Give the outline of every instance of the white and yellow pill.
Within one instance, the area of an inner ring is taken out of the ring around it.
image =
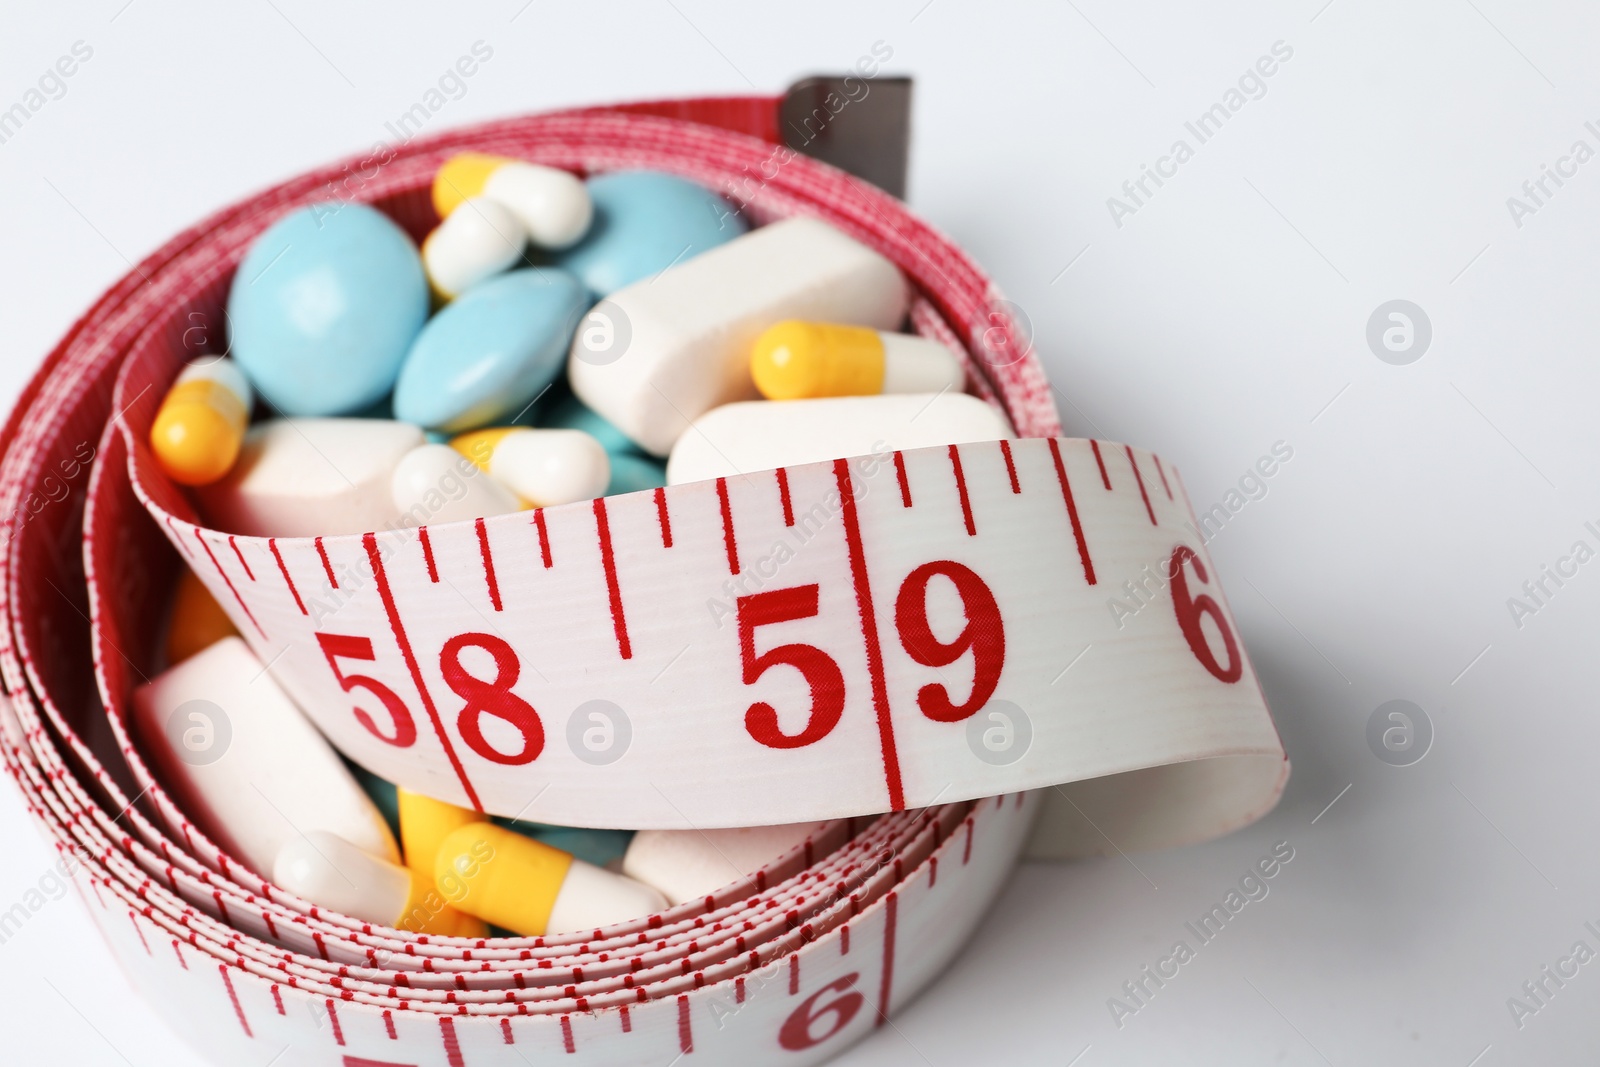
[[[160,466],[171,479],[185,485],[204,485],[217,481],[230,471],[239,455],[253,403],[253,392],[244,374],[231,360],[221,357],[207,357],[190,363],[179,375],[163,401],[151,429],[150,444]]]
[[[461,203],[423,242],[420,255],[431,286],[441,298],[451,299],[480,281],[509,269],[520,261],[529,236],[524,225],[505,205],[486,197],[473,197]]]
[[[609,457],[600,442],[587,432],[573,429],[538,429],[523,427],[503,427],[470,432],[454,438],[450,445],[473,462],[480,470],[533,506],[540,507],[591,499],[605,494],[611,475]]]
[[[667,908],[666,898],[656,889],[574,858],[568,853],[488,822],[464,826],[450,833],[441,845],[433,878],[444,898],[456,908],[526,937],[594,929],[654,914]]]
[[[336,835],[322,830],[312,830],[285,843],[273,863],[273,880],[278,886],[320,907],[366,922],[418,933],[450,937],[479,938],[487,936],[487,928],[481,921],[451,908],[434,886],[432,877],[372,855]]]
[[[587,188],[579,178],[563,170],[481,153],[464,153],[451,158],[437,171],[432,188],[433,205],[441,219],[447,219],[464,200],[481,196],[500,203],[520,220],[530,240],[539,247],[554,250],[569,247],[583,237],[590,225],[594,210]]]
[[[922,337],[848,325],[790,320],[772,326],[757,339],[751,353],[751,373],[759,392],[768,399],[779,400],[901,393],[935,393],[962,388],[965,375],[958,357],[942,344]]]

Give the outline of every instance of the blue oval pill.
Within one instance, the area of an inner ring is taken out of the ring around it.
[[[439,311],[418,334],[401,369],[394,396],[395,418],[453,434],[518,415],[561,372],[576,324],[589,305],[587,293],[577,279],[558,269],[521,269],[479,283]]]
[[[577,276],[599,298],[726,242],[746,232],[746,223],[729,201],[693,181],[660,172],[637,170],[602,174],[586,182],[595,211],[590,230],[579,244],[554,256],[554,262]]]
[[[392,388],[407,351],[427,316],[430,297],[419,255],[409,236],[384,214],[366,205],[332,203],[307,206],[278,220],[254,241],[233,277],[228,304],[231,352],[258,392],[280,414],[296,416],[326,416],[354,412],[377,402]]]

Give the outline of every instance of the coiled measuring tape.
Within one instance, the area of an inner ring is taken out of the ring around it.
[[[1280,790],[1286,765],[1203,546],[1185,527],[1186,503],[1175,471],[1140,450],[1062,439],[1035,360],[973,362],[975,390],[1005,408],[1021,440],[855,458],[405,534],[305,541],[237,539],[195,526],[183,498],[153,475],[140,451],[154,402],[180,358],[218,329],[230,272],[252,237],[280,214],[349,181],[417,233],[427,228],[426,183],[442,157],[467,147],[587,170],[650,165],[721,187],[740,181],[757,221],[800,211],[818,214],[893,258],[919,288],[916,328],[976,352],[983,332],[1008,329],[985,279],[962,254],[893,201],[826,167],[794,158],[753,189],[770,144],[688,121],[587,113],[517,120],[413,143],[379,164],[360,159],[294,180],[179,236],[106,294],[54,351],[7,424],[0,445],[1,673],[11,705],[0,721],[5,764],[119,960],[165,1018],[217,1062],[458,1066],[578,1058],[577,1063],[819,1061],[879,1026],[942,968],[977,924],[1045,809],[1046,850],[1071,855],[1206,837],[1261,814]],[[486,808],[579,825],[694,826],[827,819],[809,841],[737,885],[645,921],[561,938],[441,942],[355,923],[284,895],[219,851],[152,775],[126,718],[127,698],[152,663],[162,597],[179,565],[194,565],[288,689],[349,754],[401,783]],[[1120,629],[1105,599],[1149,565],[1170,578]],[[724,123],[760,111],[755,101],[685,105]]]

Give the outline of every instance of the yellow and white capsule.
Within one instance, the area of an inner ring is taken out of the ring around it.
[[[326,831],[313,830],[284,843],[273,865],[273,881],[280,887],[312,903],[362,921],[423,934],[452,937],[477,938],[488,935],[483,923],[450,907],[436,889],[432,877],[366,853],[343,838]]]
[[[171,479],[185,485],[208,485],[226,475],[236,461],[244,438],[253,401],[253,392],[243,372],[229,358],[207,357],[190,363],[180,374],[165,397],[151,430],[150,443],[160,466]]]
[[[464,153],[447,160],[435,176],[432,191],[433,203],[440,219],[447,219],[464,200],[482,196],[500,203],[521,221],[531,241],[540,248],[561,249],[575,244],[588,230],[594,210],[585,183],[566,171],[483,153]]]
[[[521,220],[499,202],[481,195],[463,201],[422,243],[421,256],[428,279],[435,292],[443,299],[451,299],[478,282],[508,269],[520,261],[529,236]]]
[[[778,400],[903,393],[937,393],[947,389],[959,391],[964,383],[964,371],[957,357],[942,344],[918,336],[879,331],[864,327],[790,320],[772,326],[756,339],[751,356],[751,374],[759,391],[768,399]]]
[[[540,507],[591,499],[604,495],[610,480],[610,460],[603,446],[593,435],[578,429],[505,427],[474,431],[455,437],[450,445],[499,483],[533,506]]]
[[[525,937],[594,929],[650,915],[667,908],[666,898],[656,889],[574,858],[570,854],[491,823],[464,826],[450,833],[441,844],[433,879],[446,900],[454,907]]]
[[[434,870],[441,843],[453,831],[463,826],[487,821],[486,815],[398,787],[397,794],[401,844],[407,867],[418,877],[433,885]],[[482,932],[462,933],[454,936],[486,936],[488,927],[475,917],[463,914],[445,905],[458,919],[441,918],[437,921],[450,923],[454,928]]]

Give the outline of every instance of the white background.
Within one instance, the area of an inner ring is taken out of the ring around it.
[[[765,7],[702,0],[644,0],[603,13],[546,0],[388,6],[384,15],[305,0],[215,4],[103,0],[8,16],[0,40],[0,109],[81,39],[94,56],[0,151],[1,396],[13,397],[44,352],[103,287],[189,222],[272,181],[368,146],[479,38],[495,54],[429,129],[558,105],[779,88],[801,75],[850,67],[880,39],[894,50],[886,70],[917,77],[910,203],[972,252],[1031,319],[1070,431],[1149,446],[1180,465],[1197,506],[1217,501],[1279,440],[1295,454],[1211,544],[1296,770],[1280,807],[1262,822],[1215,844],[1128,859],[1022,869],[968,951],[933,989],[841,1064],[1574,1064],[1591,1062],[1600,1020],[1600,964],[1590,964],[1519,1030],[1506,999],[1588,934],[1583,921],[1600,918],[1595,644],[1600,562],[1589,563],[1518,629],[1509,598],[1599,521],[1594,237],[1600,233],[1600,160],[1587,164],[1518,228],[1505,201],[1566,151],[1600,112],[1596,10],[1495,0],[1347,0],[1214,4],[810,3]],[[7,1062],[186,1066],[199,1062],[146,1012],[73,902],[47,906],[0,949],[0,1007]],[[1272,886],[1119,1030],[1106,1004],[1279,840],[1296,852]],[[1105,202],[1176,139],[1278,40],[1294,50],[1254,99],[1119,228]],[[1381,763],[1364,740],[1368,715],[1394,697],[1417,702],[1437,733],[1427,758],[1408,768]],[[10,788],[0,790],[0,910],[21,899],[50,861]],[[1365,342],[1368,315],[1393,297],[1417,302],[1433,322],[1432,347],[1408,367],[1381,363]]]

